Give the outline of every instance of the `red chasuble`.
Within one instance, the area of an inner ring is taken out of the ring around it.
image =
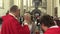
[[[44,34],[60,34],[60,28],[58,27],[51,27],[53,28],[49,28]]]
[[[30,34],[30,29],[29,31],[28,25],[24,25],[24,27],[21,26],[21,25],[15,17],[9,14],[7,15],[2,17],[3,20],[2,25],[1,34]]]

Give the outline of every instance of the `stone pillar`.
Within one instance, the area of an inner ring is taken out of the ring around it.
[[[10,7],[14,5],[14,0],[10,0]]]
[[[29,1],[28,4],[28,11],[32,10],[31,9],[31,0],[27,0]]]
[[[14,5],[17,5],[18,7],[18,1],[20,0],[14,0]]]
[[[55,12],[54,9],[55,11],[54,6],[54,0],[52,0],[52,15],[54,18],[55,14]]]
[[[54,0],[47,0],[47,14],[52,15],[50,16],[55,16],[53,15],[54,13]]]
[[[23,15],[23,0],[20,0],[20,15]]]
[[[55,6],[57,7],[57,14],[59,18],[60,16],[60,9],[59,4],[59,0],[55,0],[56,2]]]
[[[28,0],[26,0],[26,12],[28,12]]]
[[[60,17],[60,9],[59,4],[59,0],[54,0],[54,7],[57,8],[57,16]]]

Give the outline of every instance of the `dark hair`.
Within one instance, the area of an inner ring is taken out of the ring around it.
[[[42,25],[43,24],[48,27],[54,26],[55,24],[53,18],[49,15],[43,15],[40,19],[40,24]]]
[[[60,26],[60,20],[55,20],[58,26]]]
[[[19,7],[15,5],[10,8],[10,12],[15,12],[18,8]]]

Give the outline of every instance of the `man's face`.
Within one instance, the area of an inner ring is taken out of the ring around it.
[[[47,31],[48,27],[43,24],[41,24],[41,27],[44,32]]]
[[[20,9],[17,9],[16,12],[17,17],[20,17]]]
[[[45,28],[44,24],[41,24],[41,27],[44,32],[44,26]]]

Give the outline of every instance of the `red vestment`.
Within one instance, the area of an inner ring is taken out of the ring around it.
[[[13,16],[9,14],[7,15],[2,17],[3,20],[2,25],[1,34],[30,34],[30,29],[29,31],[28,25],[24,25],[23,28],[21,25],[18,21],[18,20],[13,17]]]
[[[60,28],[59,27],[57,28],[50,28],[43,34],[60,34]]]

